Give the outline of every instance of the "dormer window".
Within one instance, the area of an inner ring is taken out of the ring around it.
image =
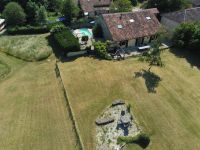
[[[121,25],[117,25],[118,30],[119,29],[122,29],[124,27]]]
[[[149,17],[146,17],[147,20],[151,20],[151,17],[147,16]]]

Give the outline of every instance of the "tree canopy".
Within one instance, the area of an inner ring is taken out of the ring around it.
[[[76,6],[73,0],[65,0],[63,5],[62,14],[65,16],[66,20],[66,21],[69,25],[71,22],[73,17],[77,16],[79,14],[79,10],[78,6]]]
[[[175,46],[179,48],[183,48],[195,50],[199,49],[200,45],[200,23],[198,22],[194,23],[184,23],[178,26],[175,30],[173,37],[173,42]]]
[[[147,6],[149,8],[155,7],[159,9],[160,12],[167,12],[179,10],[185,8],[189,6],[189,4],[188,0],[149,0]]]
[[[23,24],[26,20],[26,14],[25,14],[23,9],[18,3],[14,2],[11,2],[7,4],[3,12],[3,16],[4,16],[8,25],[13,26]]]
[[[112,3],[110,7],[110,11],[113,12],[128,12],[132,10],[132,5],[130,0],[116,0],[113,2]]]
[[[152,47],[150,51],[143,54],[144,55],[140,57],[140,60],[145,61],[149,63],[149,73],[150,71],[152,66],[158,66],[162,67],[163,65],[163,63],[161,57],[161,51],[160,47],[162,43],[163,39],[164,40],[166,36],[165,30],[162,28],[156,33],[155,37],[157,38],[153,41]]]

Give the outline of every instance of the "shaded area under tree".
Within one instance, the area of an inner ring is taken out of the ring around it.
[[[135,73],[135,78],[139,78],[140,77],[144,78],[145,82],[145,84],[149,93],[156,93],[156,87],[158,87],[159,83],[161,80],[161,78],[159,76],[152,72],[148,71],[147,71],[143,69],[142,71],[136,72]]]
[[[196,68],[200,69],[200,59],[199,59],[200,57],[200,53],[196,51],[192,50],[187,50],[181,49],[171,48],[170,51],[171,52],[176,56],[180,58],[185,58],[187,61],[191,66],[192,67],[198,67]]]

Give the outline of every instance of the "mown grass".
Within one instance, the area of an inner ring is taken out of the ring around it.
[[[24,60],[29,61],[37,61],[42,60],[47,58],[51,55],[52,51],[52,49],[48,44],[48,42],[47,37],[50,35],[46,34],[42,34],[44,35],[27,35],[13,36],[9,36],[3,35],[5,36],[0,36],[0,51],[2,51],[8,54]]]
[[[1,60],[0,61],[0,79],[3,79],[11,70],[9,66],[4,62]]]
[[[4,61],[11,68],[11,72],[2,80],[0,80],[0,145],[0,149],[5,150],[75,150],[79,149],[76,140],[71,120],[68,112],[66,108],[67,105],[64,99],[63,93],[55,74],[54,70],[55,68],[55,60],[52,58],[49,59],[52,61],[26,62],[4,54],[0,52],[0,60]]]
[[[75,115],[81,135],[80,134],[86,150],[95,150],[95,119],[114,99],[122,98],[132,105],[131,107],[140,125],[145,132],[150,134],[151,143],[146,149],[153,150],[193,150],[200,149],[200,119],[199,117],[200,111],[199,107],[200,103],[200,72],[197,67],[193,67],[187,62],[185,58],[179,58],[170,52],[169,51],[165,51],[162,56],[166,67],[161,68],[153,67],[152,72],[161,79],[158,85],[156,83],[155,92],[148,92],[148,84],[151,80],[147,82],[148,78],[140,77],[136,78],[135,73],[139,72],[143,69],[148,70],[148,64],[140,62],[135,58],[133,58],[118,62],[112,62],[83,57],[67,63],[60,63],[59,66],[64,84],[68,94],[68,97]],[[135,145],[130,145],[126,148],[129,150],[139,149],[141,148]]]

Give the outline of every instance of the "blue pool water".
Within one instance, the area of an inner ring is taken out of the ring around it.
[[[81,33],[85,36],[92,37],[92,33],[86,28],[82,28],[80,29],[79,29]]]

